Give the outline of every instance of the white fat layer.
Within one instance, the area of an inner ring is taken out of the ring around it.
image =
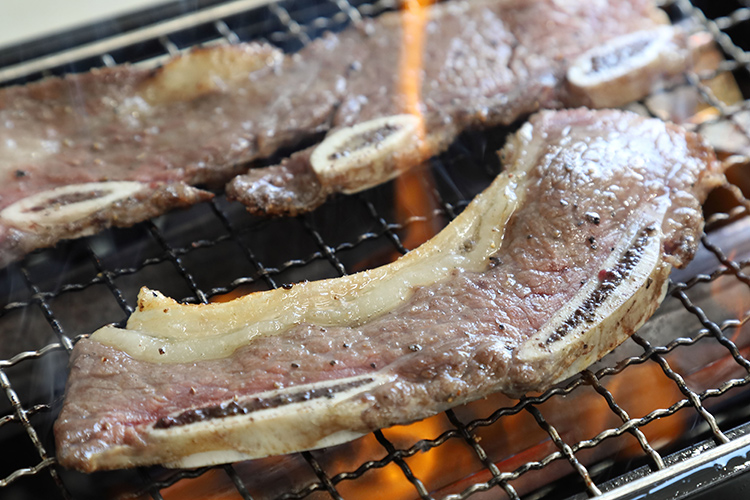
[[[284,58],[280,50],[257,44],[247,45],[220,45],[215,47],[196,49],[172,60],[156,72],[153,78],[146,81],[139,90],[140,95],[150,104],[155,105],[178,101],[189,101],[204,95],[225,90],[236,82],[242,82],[248,79],[249,74],[265,67],[277,64]]]
[[[375,374],[304,385],[253,395],[250,399],[258,397],[269,397],[373,378],[372,382],[335,394],[332,398],[322,397],[271,408],[254,411],[246,415],[238,415],[214,419],[162,429],[149,429],[148,440],[154,443],[168,443],[174,458],[168,461],[167,467],[193,467],[246,459],[330,446],[354,439],[364,434],[346,428],[344,424],[338,425],[353,415],[357,415],[372,404],[367,392],[375,387],[392,381],[394,378],[379,374]],[[304,429],[300,426],[300,422],[305,422]],[[195,449],[205,450],[194,454]]]
[[[674,35],[674,29],[670,26],[664,26],[654,29],[641,31],[618,37],[603,45],[598,46],[586,52],[574,60],[568,71],[567,76],[569,82],[580,87],[586,87],[600,84],[606,81],[614,80],[647,66],[660,58],[665,50],[669,47]],[[617,65],[597,71],[593,69],[593,60],[615,53],[625,47],[645,41],[649,42],[647,46],[636,53],[617,61]]]
[[[139,182],[123,181],[113,181],[109,182],[97,182],[69,185],[56,188],[38,193],[20,200],[7,207],[0,212],[0,218],[19,228],[33,231],[39,229],[75,222],[81,220],[118,201],[126,198],[144,189],[145,185]],[[96,194],[92,198],[70,203],[59,203],[58,200],[78,195],[84,197]]]
[[[235,450],[230,449],[218,450],[207,452],[195,453],[173,461],[161,464],[167,468],[194,468],[227,463],[231,463],[269,456],[256,447],[256,451],[249,453],[241,453]],[[355,440],[367,434],[361,431],[360,433],[343,430],[327,436],[311,444],[303,445],[296,448],[292,451],[300,451],[311,450],[329,447]],[[288,440],[293,430],[289,430],[290,434],[284,435],[283,438]]]
[[[387,181],[399,173],[397,168],[389,169],[380,164],[395,153],[419,146],[420,140],[419,135],[422,121],[417,115],[402,114],[378,118],[339,130],[329,135],[325,139],[311,154],[310,161],[312,167],[323,185],[332,186],[345,193],[352,193],[364,190]],[[394,129],[384,132],[385,137],[363,147],[357,147],[357,140],[367,134],[388,128]]]
[[[557,361],[561,364],[565,363],[569,353],[576,353],[576,358],[572,365],[566,367],[564,372],[559,374],[556,380],[563,379],[586,368],[624,339],[616,340],[614,336],[630,336],[626,328],[620,328],[619,320],[627,312],[639,318],[629,318],[631,323],[640,325],[652,312],[635,306],[641,304],[640,295],[658,295],[658,300],[649,300],[647,307],[655,307],[663,297],[670,266],[661,262],[661,242],[663,238],[660,227],[670,202],[667,195],[655,201],[656,210],[644,212],[643,216],[638,217],[622,238],[628,244],[620,245],[620,252],[614,252],[602,265],[603,270],[614,268],[645,226],[651,224],[655,229],[648,238],[640,259],[630,273],[604,301],[597,307],[592,321],[583,320],[578,326],[567,332],[563,338],[548,344],[547,339],[572,315],[579,306],[600,284],[598,276],[594,276],[533,336],[523,344],[518,353],[519,360],[532,364],[548,361]],[[649,279],[653,281],[653,289],[646,284]]]
[[[289,290],[282,289],[253,293],[226,303],[198,305],[181,304],[154,291],[143,289],[139,297],[139,310],[132,314],[125,329],[107,326],[95,332],[91,339],[120,349],[136,359],[160,363],[180,363],[225,357],[258,336],[280,334],[297,324],[306,323],[322,326],[356,326],[396,308],[410,298],[415,288],[428,285],[448,277],[453,270],[480,271],[486,269],[489,257],[500,248],[508,219],[523,202],[522,197],[526,190],[524,180],[540,154],[540,146],[518,136],[512,146],[519,166],[510,179],[504,172],[452,222],[431,240],[392,263],[378,268],[339,278],[298,284]]]

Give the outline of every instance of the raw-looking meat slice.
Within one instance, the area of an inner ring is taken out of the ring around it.
[[[617,1],[589,3],[535,1],[519,3],[448,4],[428,11],[424,41],[424,53],[418,79],[417,110],[404,90],[410,69],[404,68],[403,31],[409,14],[384,17],[368,24],[367,38],[347,43],[351,37],[341,36],[340,46],[346,58],[359,69],[347,78],[347,89],[332,122],[332,129],[320,145],[314,145],[273,166],[253,170],[232,180],[227,187],[228,196],[245,204],[253,214],[294,215],[314,209],[334,193],[353,193],[386,181],[446,149],[461,131],[509,123],[540,108],[575,107],[617,107],[645,96],[684,72],[690,61],[687,38],[680,28],[659,24],[666,21],[649,2],[624,3]]]
[[[280,167],[259,171],[262,178],[248,187],[247,178],[231,184],[230,193],[264,213],[295,213],[319,205],[332,191],[354,191],[389,178],[443,149],[462,129],[510,122],[524,113],[568,103],[590,104],[587,95],[606,94],[607,71],[600,71],[571,88],[562,85],[569,62],[616,37],[637,32],[651,33],[668,20],[649,0],[611,0],[607,2],[482,2],[448,2],[429,8],[423,57],[421,105],[427,136],[415,134],[415,116],[398,116],[398,124],[380,133],[373,123],[409,112],[397,69],[400,55],[411,49],[401,28],[405,13],[388,13],[337,34],[328,33],[291,56],[262,43],[196,49],[156,70],[119,66],[0,90],[0,173],[5,180],[0,191],[0,267],[10,263],[31,249],[92,232],[106,225],[131,223],[153,214],[137,210],[123,218],[121,210],[99,205],[96,213],[83,214],[84,205],[71,210],[82,218],[54,227],[28,216],[20,226],[13,204],[28,197],[51,197],[60,186],[79,186],[84,197],[93,188],[87,183],[130,182],[173,184],[219,187],[247,169],[247,164],[334,128],[345,135],[358,123],[390,144],[386,155],[356,154],[359,163],[348,161],[311,170],[305,152]],[[649,89],[666,75],[631,67],[636,90]],[[681,33],[667,26],[659,31],[675,37],[672,70],[687,62]],[[620,60],[638,53],[660,58],[662,49],[647,51],[640,42],[631,50],[619,50]],[[313,156],[318,164],[337,151]],[[331,133],[324,143],[327,148],[337,135]],[[194,202],[209,194],[193,192]]]
[[[169,466],[191,467],[332,445],[381,427],[410,422],[499,390],[511,395],[542,390],[588,366],[627,338],[653,313],[664,295],[671,266],[684,266],[694,255],[703,226],[701,203],[712,188],[723,181],[720,163],[699,137],[676,126],[626,112],[578,110],[539,112],[511,138],[502,152],[507,169],[450,224],[431,240],[391,264],[352,275],[251,294],[227,303],[184,305],[145,288],[126,328],[105,326],[75,346],[64,405],[55,428],[60,463],[86,471],[159,463]]]
[[[270,70],[283,58],[278,50],[266,45],[250,44],[239,46],[223,46],[196,50],[155,70],[139,69],[127,65],[102,69],[0,90],[0,173],[5,181],[0,188],[0,266],[4,266],[36,248],[54,245],[59,239],[81,237],[112,225],[127,226],[176,208],[190,205],[212,198],[212,193],[193,187],[197,185],[219,186],[242,170],[237,167],[249,145],[237,116],[227,117],[222,108],[231,94],[239,106],[243,97],[249,107],[264,95],[244,96],[237,91]],[[26,208],[44,200],[55,200],[54,208],[64,211],[63,219]],[[321,116],[312,109],[307,109],[310,122],[300,122],[313,128]],[[257,116],[265,105],[256,103],[254,112]]]
[[[185,207],[213,198],[212,193],[192,187],[180,182],[166,183],[158,182],[107,181],[63,185],[28,196],[5,208],[0,217],[0,237],[3,247],[0,267],[36,249],[52,246],[62,239],[73,238],[91,235],[110,226],[127,227],[147,219],[158,216],[172,209]]]

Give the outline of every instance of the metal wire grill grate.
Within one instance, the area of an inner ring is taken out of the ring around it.
[[[746,221],[750,203],[737,185],[726,187],[719,209],[710,216],[697,264],[674,276],[670,292],[659,314],[609,359],[550,391],[513,401],[498,398],[443,413],[427,431],[420,427],[407,436],[396,430],[379,431],[351,445],[280,458],[192,470],[168,471],[157,468],[83,475],[57,467],[50,429],[61,403],[67,357],[77,339],[105,323],[123,321],[132,312],[138,287],[145,284],[188,302],[204,302],[308,279],[338,276],[382,263],[408,251],[410,230],[421,225],[445,225],[491,180],[499,169],[494,153],[508,132],[507,128],[465,135],[444,154],[432,160],[420,174],[432,204],[424,213],[403,215],[394,210],[394,187],[389,184],[358,195],[338,198],[312,214],[285,220],[259,220],[222,198],[127,229],[117,229],[41,251],[0,272],[0,336],[0,384],[6,396],[0,403],[0,494],[13,498],[184,498],[186,489],[205,481],[214,491],[245,499],[366,498],[364,491],[385,477],[402,486],[379,498],[553,498],[578,494],[594,496],[617,485],[606,480],[643,465],[642,474],[663,470],[679,459],[669,453],[685,448],[692,454],[743,436],[730,428],[750,422],[747,385],[750,380],[749,341],[744,327],[750,317],[750,300],[729,313],[716,306],[717,296],[750,294],[750,244]],[[0,68],[0,83],[16,83],[48,75],[131,61],[154,64],[194,44],[264,39],[287,50],[296,50],[327,29],[339,29],[396,6],[395,0],[383,0],[373,4],[331,0],[309,3],[290,1],[262,5],[256,0],[235,0],[85,45],[61,50],[34,60]],[[750,19],[750,7],[730,1],[720,7],[678,0],[663,4],[674,20],[691,20],[714,37],[725,57],[714,69],[690,73],[671,93],[690,88],[711,114],[691,126],[702,132],[725,123],[746,138],[750,105],[750,39],[742,36]],[[637,408],[616,385],[631,373],[629,383],[648,372],[671,397]],[[572,432],[580,413],[566,419],[559,415],[579,404],[605,409],[590,434]],[[445,449],[471,466],[449,480],[443,479],[445,456],[424,467],[424,457],[434,457]],[[710,83],[728,74],[746,94],[733,102],[724,102]],[[665,110],[651,97],[633,105],[637,110],[665,118]],[[665,437],[652,428],[680,418],[680,435]],[[518,444],[504,437],[519,429],[536,439]],[[712,357],[695,359],[694,349],[710,351]],[[705,379],[705,366],[720,374]]]

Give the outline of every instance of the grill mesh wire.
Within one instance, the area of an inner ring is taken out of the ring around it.
[[[431,214],[400,219],[391,214],[392,192],[389,185],[353,197],[341,197],[315,213],[289,220],[267,221],[250,218],[242,209],[220,198],[185,212],[170,214],[132,228],[113,230],[36,253],[2,272],[0,327],[4,335],[15,328],[29,337],[0,352],[0,383],[7,400],[0,403],[0,440],[33,450],[0,463],[0,490],[25,499],[24,492],[46,491],[45,498],[99,498],[103,489],[81,493],[82,488],[109,488],[108,479],[88,479],[56,466],[50,426],[60,408],[66,358],[78,338],[105,322],[122,321],[132,312],[137,285],[147,283],[187,302],[204,302],[226,293],[276,287],[288,282],[341,275],[358,270],[362,259],[407,251],[400,237],[412,225],[450,220],[497,173],[492,154],[508,130],[480,136],[465,135],[445,154],[431,161],[426,177],[433,176],[436,183],[430,189],[438,208]],[[664,345],[653,345],[638,333],[631,338],[642,352],[594,372],[588,370],[565,385],[501,408],[486,418],[464,422],[453,409],[444,413],[451,427],[434,439],[424,439],[409,447],[399,447],[381,431],[373,433],[381,451],[352,470],[330,475],[314,451],[299,454],[312,476],[302,484],[295,483],[279,498],[304,498],[319,495],[341,498],[341,483],[355,481],[370,471],[394,464],[412,485],[414,498],[437,498],[409,466],[408,458],[454,441],[465,443],[484,467],[485,476],[455,493],[440,498],[461,499],[492,489],[511,498],[520,498],[511,482],[533,470],[544,470],[554,461],[566,461],[572,466],[574,491],[596,495],[601,490],[579,458],[581,451],[597,447],[605,440],[629,433],[636,438],[652,471],[665,467],[663,458],[640,428],[685,409],[695,413],[695,420],[718,445],[730,440],[715,416],[703,403],[750,383],[750,364],[728,333],[737,331],[748,321],[748,312],[716,324],[690,299],[690,289],[731,276],[748,287],[747,260],[734,260],[732,249],[724,250],[704,236],[702,245],[718,259],[714,271],[673,283],[666,301],[678,303],[699,321],[697,328]],[[231,43],[265,35],[265,39],[288,50],[296,50],[327,29],[336,29],[394,7],[392,0],[354,5],[345,0],[329,0],[315,6],[325,17],[310,17],[306,6],[292,2],[274,3],[252,10],[253,19],[262,19],[251,31],[241,31],[242,13],[214,18],[188,30],[187,43],[184,29],[154,35],[160,53],[149,55],[157,60],[199,41],[222,39]],[[712,19],[688,2],[678,0],[664,4],[665,9],[689,17],[713,35],[728,59],[712,74],[688,74],[684,85],[696,88],[704,101],[720,112],[706,123],[729,120],[745,133],[741,113],[750,110],[750,100],[725,106],[704,82],[725,72],[740,80],[748,79],[750,55],[732,36],[750,20],[750,9],[740,4]],[[477,438],[478,432],[508,416],[527,412],[555,444],[557,451],[510,470],[500,470]],[[542,412],[544,402],[578,391],[592,386],[622,423],[587,440],[567,444]],[[642,363],[656,363],[683,396],[669,407],[656,409],[639,418],[632,418],[600,380]],[[728,379],[717,387],[695,393],[664,357],[677,350],[686,349],[703,340],[719,343],[745,371],[745,377]],[[136,484],[138,493],[160,500],[163,491],[176,483],[217,471],[226,474],[242,499],[254,498],[234,465],[166,473],[155,468],[121,473],[117,480]],[[119,63],[124,51],[114,47],[92,59],[85,51],[46,69],[57,73]],[[737,207],[709,217],[707,230],[746,215],[750,204],[736,189]],[[356,211],[356,230],[338,234],[325,221],[332,216],[346,226],[345,212]],[[296,251],[281,248],[279,236],[294,225]],[[38,76],[7,72],[5,80]]]

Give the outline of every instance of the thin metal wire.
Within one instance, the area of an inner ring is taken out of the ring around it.
[[[67,352],[71,352],[73,348],[73,344],[70,338],[65,334],[61,325],[53,313],[51,308],[44,296],[40,293],[40,289],[33,281],[28,270],[22,266],[21,271],[27,286],[31,291],[44,316],[52,328],[60,343]]]
[[[147,494],[161,496],[160,491],[169,487],[184,479],[194,479],[199,477],[211,470],[215,470],[215,467],[202,467],[197,469],[184,470],[180,470],[166,479],[156,481],[150,478],[147,469],[143,468],[139,469],[139,475],[144,478],[146,486],[143,491],[136,494],[137,497]]]
[[[244,500],[253,500],[252,496],[249,493],[244,483],[235,469],[231,464],[224,464],[223,468],[229,477]]]
[[[5,478],[0,478],[0,488],[7,486],[20,477],[30,475],[34,475],[55,463],[55,458],[46,458],[36,465],[32,467],[18,469]]]
[[[29,415],[23,407],[19,398],[16,392],[12,387],[10,382],[4,370],[0,370],[0,386],[4,391],[13,408],[18,421],[20,421],[23,427],[38,453],[41,459],[40,463],[29,469],[22,469],[13,473],[3,480],[5,484],[9,484],[19,477],[35,473],[41,470],[47,470],[56,484],[60,492],[65,500],[71,498],[69,491],[60,478],[56,468],[53,466],[55,462],[53,458],[49,456],[47,451],[41,441],[36,430],[31,424],[29,420]]]
[[[180,257],[168,243],[161,232],[152,221],[145,222],[152,236],[158,243],[166,253],[178,272],[185,280],[197,299],[202,303],[208,303],[208,299],[206,295],[198,286],[193,276],[184,265]]]
[[[611,392],[604,387],[594,373],[587,369],[583,373],[584,379],[591,384],[594,388],[606,401],[611,410],[619,416],[623,423],[628,423],[631,419],[628,413],[616,403],[614,397]],[[638,427],[634,427],[628,431],[635,436],[643,450],[647,453],[653,462],[655,470],[663,469],[665,466],[661,456],[649,443],[642,431]]]
[[[653,353],[651,356],[661,367],[665,374],[675,382],[680,390],[688,399],[692,405],[709,426],[712,431],[714,436],[718,443],[725,443],[729,441],[727,437],[719,428],[714,416],[702,405],[700,396],[690,389],[685,382],[684,378],[672,369],[666,359],[660,354]],[[632,338],[648,352],[651,348],[651,344],[638,334],[633,334]]]
[[[432,496],[428,492],[421,480],[414,475],[411,469],[402,456],[396,454],[396,450],[392,443],[383,435],[382,431],[379,430],[374,432],[374,434],[377,440],[386,450],[389,456],[395,456],[394,461],[401,470],[407,479],[416,489],[419,496],[422,500],[432,500]]]
[[[587,470],[576,457],[573,449],[568,444],[564,442],[555,428],[546,421],[539,410],[534,405],[530,405],[525,408],[533,416],[536,421],[550,436],[555,444],[576,471],[583,479],[590,496],[595,496],[602,494],[591,478]]]
[[[228,43],[232,44],[236,44],[240,42],[239,36],[233,31],[229,28],[225,21],[221,20],[214,21],[214,26],[220,34]]]
[[[310,452],[307,451],[300,453],[313,470],[317,477],[319,478],[325,489],[335,500],[343,500],[333,483],[322,468],[318,462]]]
[[[520,498],[514,488],[506,481],[502,479],[501,473],[497,466],[490,460],[485,450],[480,445],[478,440],[471,434],[463,423],[458,418],[453,410],[449,409],[445,413],[453,425],[457,428],[464,440],[474,451],[484,466],[489,470],[492,475],[498,482],[498,486],[501,487],[511,500],[516,500]]]
[[[325,242],[321,234],[313,226],[310,221],[310,217],[306,214],[300,217],[301,222],[302,220],[303,225],[313,238],[325,257],[341,276],[348,274],[347,270],[336,254],[336,249]]]
[[[333,0],[336,4],[340,10],[344,12],[355,26],[360,27],[363,21],[363,18],[359,11],[354,7],[346,0]]]
[[[97,276],[101,277],[114,297],[118,304],[128,317],[132,313],[134,309],[126,300],[121,290],[119,289],[114,281],[114,274],[105,268],[101,260],[92,249],[90,245],[86,245],[89,256],[93,262],[95,267],[98,272]]]
[[[299,38],[303,45],[307,45],[311,40],[308,34],[303,30],[298,22],[293,19],[285,7],[280,3],[273,3],[269,4],[269,8],[272,13],[277,16],[282,23],[286,28],[285,32],[290,33],[296,37]]]
[[[144,482],[148,485],[146,489],[153,499],[154,500],[164,500],[160,492],[161,486],[158,482],[153,481],[148,472],[145,468],[138,468],[138,474],[143,478]]]
[[[470,445],[493,477],[487,482],[474,484],[448,499],[463,499],[498,486],[512,498],[519,498],[509,482],[532,470],[542,469],[554,460],[567,459],[586,483],[590,494],[599,491],[575,455],[580,450],[596,447],[606,440],[629,433],[634,435],[657,469],[664,465],[661,457],[647,441],[640,430],[644,425],[689,407],[694,407],[719,442],[727,439],[711,413],[702,403],[750,383],[750,375],[725,381],[718,387],[694,393],[666,361],[664,354],[704,341],[716,340],[727,348],[736,362],[747,369],[748,363],[737,347],[724,333],[727,329],[737,329],[748,322],[747,316],[716,325],[691,303],[685,292],[697,284],[714,282],[718,277],[732,274],[747,285],[746,262],[730,260],[704,237],[704,245],[726,267],[710,274],[693,276],[688,282],[675,284],[670,296],[699,318],[703,328],[689,336],[676,339],[663,346],[652,346],[636,335],[634,339],[644,347],[644,354],[627,358],[617,365],[577,378],[538,397],[523,399],[514,407],[497,409],[490,417],[462,424],[451,411],[446,414],[455,427],[432,440],[422,440],[406,450],[397,450],[380,432],[375,435],[387,451],[386,458],[362,462],[354,471],[342,472],[332,477],[327,476],[312,454],[303,454],[319,479],[293,492],[282,494],[280,498],[302,498],[322,490],[340,499],[336,486],[343,481],[354,481],[370,470],[397,464],[422,498],[431,498],[420,480],[414,476],[404,459],[442,444],[451,439],[462,439]],[[58,403],[34,405],[25,410],[3,370],[23,362],[34,363],[55,351],[70,351],[75,340],[66,336],[49,301],[61,295],[97,284],[106,284],[125,313],[132,311],[116,281],[117,277],[136,273],[153,264],[171,261],[200,302],[214,295],[262,279],[271,287],[276,287],[274,276],[289,269],[301,268],[324,258],[342,275],[348,272],[338,256],[341,251],[385,235],[400,253],[407,252],[395,231],[411,224],[424,221],[424,217],[415,217],[401,224],[390,223],[369,201],[360,198],[379,227],[377,231],[360,234],[352,241],[330,246],[305,216],[300,220],[320,249],[305,257],[288,260],[277,268],[265,267],[240,238],[255,228],[237,230],[214,201],[211,206],[229,234],[214,239],[197,241],[184,248],[171,247],[160,230],[150,222],[147,227],[164,252],[161,256],[144,260],[135,267],[107,269],[92,249],[87,249],[99,275],[84,283],[65,283],[51,291],[40,291],[26,267],[19,268],[31,292],[30,300],[6,303],[0,311],[0,319],[7,312],[38,306],[59,340],[35,350],[23,351],[0,363],[0,381],[12,403],[13,413],[0,417],[0,426],[22,422],[33,443],[36,431],[27,418],[36,413],[50,410]],[[513,471],[501,471],[472,437],[474,430],[521,411],[530,412],[559,448],[540,460],[527,462]],[[536,407],[539,403],[570,394],[589,380],[622,422],[619,427],[604,430],[591,439],[569,444],[563,442],[556,430],[546,422]],[[639,418],[631,418],[598,380],[603,377],[615,376],[630,366],[657,361],[666,375],[673,379],[685,397],[668,408],[659,408]],[[711,21],[686,1],[676,0],[676,4],[713,34],[725,51],[736,60],[722,63],[716,71],[688,75],[688,84],[697,89],[702,99],[719,110],[718,120],[731,120],[742,130],[736,114],[750,108],[747,100],[737,105],[724,105],[704,82],[723,72],[748,69],[748,53],[738,48],[724,31],[750,19],[750,9],[740,9],[727,16]],[[209,248],[228,239],[237,243],[256,270],[257,276],[236,278],[229,285],[203,292],[180,257],[197,248]],[[347,0],[330,0],[342,10],[328,18],[317,18],[308,25],[300,25],[286,7],[277,3],[267,7],[285,27],[274,40],[295,38],[304,44],[309,42],[310,27],[325,28],[348,18],[353,24],[362,23],[362,15],[371,15],[395,6],[393,1],[385,1],[353,7]],[[465,205],[467,196],[456,185],[440,159],[433,161],[433,168],[459,201],[455,206],[439,196],[442,208],[438,215],[455,216],[454,209]],[[152,498],[161,499],[160,490],[186,478],[196,478],[212,468],[204,468],[193,471],[180,471],[165,481],[154,481],[145,470],[141,471]],[[180,26],[197,26],[198,21],[211,24],[219,37],[236,44],[240,38],[220,16],[203,16],[193,21],[182,20]],[[46,469],[55,477],[54,459],[39,453],[43,461],[32,467],[14,470],[0,483],[0,487]],[[175,54],[181,50],[168,37],[177,28],[153,30],[144,39],[159,40],[166,53]],[[707,226],[746,215],[748,206],[740,206],[724,214],[717,214],[708,220]],[[100,56],[102,65],[109,66],[116,62],[108,52],[121,46],[101,43],[96,48],[107,49],[94,53],[82,51],[76,53]],[[242,498],[251,498],[241,478],[232,466],[223,466]],[[69,494],[61,482],[58,486],[64,499]],[[747,202],[742,195],[735,192],[743,203]],[[0,80],[8,76],[0,70]],[[64,55],[71,61],[72,52]]]
[[[258,258],[254,254],[248,245],[243,244],[241,240],[238,232],[225,213],[219,207],[216,200],[212,200],[211,205],[212,209],[231,236],[232,240],[237,244],[247,259],[256,270],[259,276],[261,276],[271,288],[277,288],[277,284],[268,270]]]
[[[163,46],[167,53],[172,57],[179,55],[180,51],[176,44],[171,41],[167,35],[163,35],[158,38],[159,43]]]

